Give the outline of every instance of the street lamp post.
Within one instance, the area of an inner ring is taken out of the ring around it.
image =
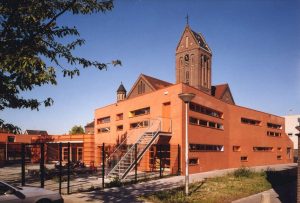
[[[300,203],[300,120],[299,118],[299,126],[296,126],[296,128],[299,132],[298,134],[296,134],[298,137],[298,149],[297,151],[298,155],[298,159],[297,163],[298,161],[297,174],[297,203]]]
[[[191,93],[182,93],[178,95],[181,100],[185,103],[185,194],[188,195],[189,176],[188,163],[189,165],[188,154],[189,147],[188,140],[188,105],[191,100],[195,97],[195,94]]]

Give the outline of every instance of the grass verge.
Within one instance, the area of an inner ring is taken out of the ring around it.
[[[190,194],[187,198],[184,193],[184,187],[180,187],[175,189],[162,191],[154,193],[154,194],[141,197],[141,199],[149,201],[159,203],[164,202],[172,203],[201,202],[205,203],[222,202],[226,203],[238,199],[270,189],[271,185],[267,179],[267,174],[264,172],[254,172],[246,168],[241,168],[231,173],[221,177],[210,178],[205,180],[205,181],[192,184],[191,183],[189,188]]]

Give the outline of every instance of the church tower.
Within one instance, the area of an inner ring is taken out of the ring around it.
[[[211,94],[211,69],[212,53],[203,36],[199,33],[194,32],[190,27],[188,23],[187,24],[179,42],[176,49],[176,83],[180,83],[182,82],[201,90],[210,94]]]

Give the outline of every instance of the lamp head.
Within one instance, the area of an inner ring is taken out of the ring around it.
[[[195,94],[193,93],[180,93],[182,94],[178,94],[178,97],[185,103],[189,103],[195,96]]]

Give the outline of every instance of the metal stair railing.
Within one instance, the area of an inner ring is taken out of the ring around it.
[[[118,150],[122,148],[119,146],[110,157],[110,159],[114,160],[114,162],[111,168],[106,175],[106,177],[112,177],[112,176],[116,177],[116,176],[121,179],[124,178],[124,174],[130,172],[127,170],[132,168],[132,164],[134,164],[135,143],[136,144],[140,144],[144,139],[150,135],[151,136],[151,140],[147,142],[147,145],[146,145],[144,150],[142,151],[145,152],[146,151],[149,143],[153,142],[153,137],[157,135],[160,130],[161,126],[161,121],[158,119],[153,119],[149,120],[149,127],[141,133],[141,136],[137,138],[136,142],[128,147],[126,152],[122,154],[123,153],[118,154]],[[138,154],[141,159],[142,154],[140,153],[140,149],[138,149]]]

